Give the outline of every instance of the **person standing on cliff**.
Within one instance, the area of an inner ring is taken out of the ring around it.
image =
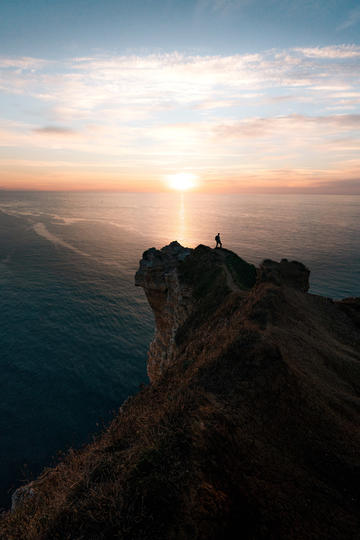
[[[220,237],[220,233],[217,233],[216,237],[215,235],[216,247],[217,248],[219,247],[222,248],[222,243]]]

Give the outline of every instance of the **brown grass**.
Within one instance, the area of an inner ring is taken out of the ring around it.
[[[46,470],[33,484],[36,494],[11,514],[6,514],[0,522],[0,537],[7,540],[100,539],[146,540],[229,539],[354,539],[358,531],[359,491],[359,396],[360,334],[347,309],[307,294],[269,284],[259,284],[245,296],[228,291],[217,305],[211,304],[206,317],[203,302],[196,326],[186,325],[178,358],[156,385],[145,387],[122,407],[110,426],[89,445],[79,451],[72,451],[54,468]]]

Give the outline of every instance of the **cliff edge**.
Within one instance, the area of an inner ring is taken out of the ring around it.
[[[218,306],[230,292],[240,293],[249,289],[256,283],[256,271],[255,266],[246,262],[230,251],[225,249],[212,249],[206,246],[200,245],[195,249],[185,248],[175,241],[160,250],[152,248],[143,253],[139,268],[135,276],[135,285],[141,286],[144,290],[155,317],[156,326],[155,337],[150,345],[148,359],[148,376],[153,383],[158,380],[168,365],[174,361],[179,352],[179,337],[182,326],[190,327],[195,325],[194,314],[199,315],[200,310],[207,316],[214,308]]]
[[[136,284],[144,289],[155,316],[156,334],[150,347],[148,369],[151,383],[124,404],[108,429],[91,444],[78,452],[71,452],[57,467],[47,470],[22,493],[14,511],[0,519],[0,538],[19,539],[184,539],[356,539],[359,533],[360,298],[350,298],[338,302],[308,293],[310,271],[301,263],[284,259],[278,263],[267,259],[258,269],[230,251],[199,246],[189,250],[175,242],[160,250],[145,251],[136,276]]]

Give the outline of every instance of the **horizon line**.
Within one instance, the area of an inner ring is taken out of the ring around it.
[[[183,194],[218,195],[331,195],[360,196],[360,192],[335,192],[317,191],[310,189],[304,190],[291,189],[275,191],[260,190],[254,191],[213,191],[191,190],[142,190],[133,190],[97,188],[81,189],[59,189],[13,188],[6,188],[0,187],[0,192],[13,192],[18,193],[22,192],[39,193],[117,193],[140,194],[158,194],[162,193],[167,194]]]

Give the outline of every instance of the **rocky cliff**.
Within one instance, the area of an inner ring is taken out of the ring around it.
[[[4,516],[0,523],[1,538],[54,539],[120,538],[129,539],[356,539],[359,533],[360,300],[352,298],[338,302],[308,293],[310,271],[298,262],[267,260],[257,269],[230,251],[199,246],[194,251],[173,243],[160,250],[151,249],[144,253],[135,283],[143,287],[154,313],[157,327],[154,340],[150,347],[148,368],[151,384],[127,401],[108,429],[90,445],[78,452],[73,452],[55,468],[45,471],[31,486],[31,496],[21,496],[14,512]]]
[[[156,381],[169,363],[174,360],[176,353],[175,335],[178,330],[192,311],[193,303],[191,288],[179,280],[178,265],[193,251],[182,247],[178,242],[173,242],[159,251],[154,248],[147,250],[143,255],[138,272],[135,277],[135,284],[144,288],[146,296],[155,316],[156,328],[155,336],[149,348],[147,368],[150,381]]]
[[[193,321],[192,315],[198,313],[200,308],[204,311],[208,311],[223,300],[228,293],[234,291],[238,293],[247,290],[255,284],[256,278],[256,270],[254,266],[247,263],[228,250],[222,249],[213,250],[205,246],[200,245],[196,250],[185,248],[175,241],[160,250],[152,248],[144,253],[135,277],[135,285],[143,287],[149,303],[155,316],[156,330],[154,339],[150,345],[148,357],[148,376],[153,383],[158,380],[168,365],[173,362],[179,352],[177,336],[186,321]],[[210,300],[215,300],[214,305],[209,305]]]

